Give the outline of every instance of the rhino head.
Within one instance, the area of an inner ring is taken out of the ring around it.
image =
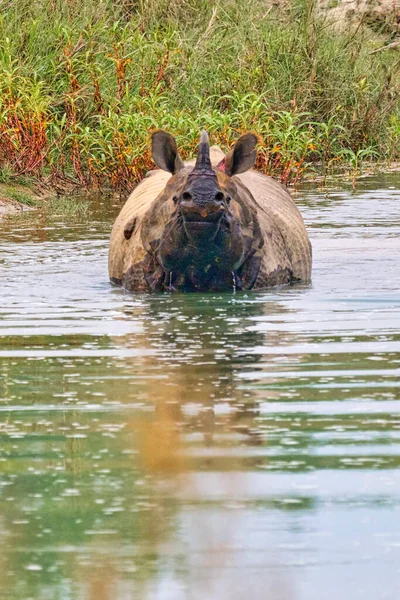
[[[142,240],[154,257],[157,269],[149,274],[149,285],[154,289],[167,288],[196,291],[227,290],[241,286],[244,264],[256,251],[260,241],[257,235],[256,211],[251,209],[253,200],[249,192],[234,176],[251,168],[255,162],[257,137],[253,134],[246,134],[237,141],[232,151],[216,165],[211,163],[209,139],[205,130],[201,134],[197,157],[194,165],[185,165],[179,155],[175,139],[165,131],[156,131],[152,137],[152,156],[158,167],[173,174],[156,203],[142,231]]]

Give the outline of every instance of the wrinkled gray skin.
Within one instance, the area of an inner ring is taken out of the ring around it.
[[[109,260],[110,281],[132,291],[217,291],[262,288],[299,281],[308,281],[311,273],[311,248],[302,218],[288,192],[270,178],[250,170],[256,158],[255,146],[258,140],[252,133],[242,136],[228,155],[224,156],[218,147],[210,148],[207,134],[202,132],[196,163],[185,165],[179,155],[174,138],[165,132],[159,130],[153,134],[152,143],[153,160],[162,171],[154,171],[134,191],[119,215],[112,232]]]

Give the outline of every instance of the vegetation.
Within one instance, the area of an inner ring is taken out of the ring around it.
[[[128,191],[152,164],[149,152],[149,131],[162,127],[175,134],[185,157],[194,151],[200,130],[207,127],[213,142],[228,147],[242,131],[253,130],[260,136],[259,169],[280,176],[283,182],[295,181],[317,162],[322,162],[326,171],[340,162],[351,162],[356,173],[366,155],[388,160],[398,158],[400,135],[399,83],[400,59],[395,49],[371,54],[373,43],[367,39],[363,28],[340,35],[316,16],[313,0],[296,0],[285,6],[269,6],[262,0],[85,0],[3,0],[0,18],[0,181],[28,175],[50,183],[71,181],[92,189],[106,184]]]
[[[20,190],[15,188],[13,188],[6,186],[5,193],[6,197],[10,198],[16,202],[27,206],[32,207],[38,205],[40,201],[33,193],[29,193],[24,190]]]
[[[10,210],[10,205],[14,207],[17,212],[21,208],[21,205],[28,207],[37,207],[43,205],[43,200],[47,200],[50,194],[38,194],[25,183],[20,180],[10,183],[4,183],[0,180],[0,216],[2,215],[5,203]]]
[[[44,206],[54,216],[61,215],[64,219],[69,218],[78,218],[80,219],[85,218],[89,215],[90,209],[88,202],[81,198],[73,196],[51,196]]]

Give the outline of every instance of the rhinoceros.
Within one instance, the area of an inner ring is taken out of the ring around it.
[[[311,246],[302,217],[287,189],[271,178],[252,169],[256,159],[257,136],[251,133],[241,136],[227,156],[216,146],[210,147],[208,134],[202,131],[196,160],[184,163],[179,154],[174,137],[165,131],[159,130],[152,134],[152,157],[159,169],[149,172],[128,198],[112,229],[109,256],[109,273],[111,282],[131,291],[140,292],[185,291],[220,291],[261,289],[300,281],[307,282],[311,275]]]

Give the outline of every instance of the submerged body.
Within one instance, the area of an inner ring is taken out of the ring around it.
[[[239,141],[232,152],[225,157],[219,148],[204,149],[201,144],[197,162],[184,165],[177,154],[166,153],[166,161],[155,154],[156,163],[164,169],[151,172],[135,189],[119,214],[112,231],[109,258],[109,273],[111,281],[131,291],[220,291],[236,289],[260,289],[300,281],[309,281],[311,274],[311,247],[302,217],[288,191],[273,179],[245,167],[254,161],[256,151],[249,153]]]

